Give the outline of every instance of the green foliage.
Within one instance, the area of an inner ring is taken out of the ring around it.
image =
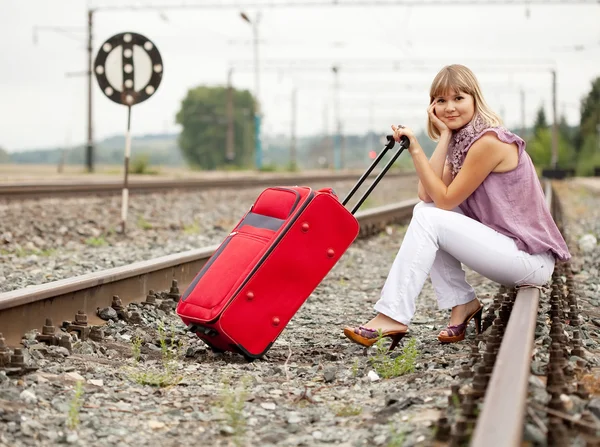
[[[183,228],[184,234],[191,235],[199,234],[201,230],[198,222],[195,221],[190,224],[186,224]]]
[[[391,378],[414,372],[416,365],[416,361],[420,353],[416,347],[416,340],[413,338],[410,339],[404,348],[401,355],[393,358],[388,354],[388,350],[382,337],[380,331],[380,337],[376,344],[376,354],[369,359],[373,367],[379,376],[383,378]]]
[[[548,128],[548,124],[546,118],[545,112],[543,106],[540,106],[537,113],[533,131],[534,135],[537,135],[540,131],[545,130]]]
[[[141,352],[142,338],[138,336],[136,336],[132,341],[132,352],[135,362],[139,362],[141,358]]]
[[[552,133],[551,129],[547,128],[538,130],[527,143],[527,150],[533,162],[537,166],[546,167],[551,165],[552,143]],[[575,154],[573,148],[564,136],[559,133],[558,150],[558,159],[557,163],[558,167],[564,168],[572,166],[575,161]]]
[[[141,229],[146,230],[152,229],[153,227],[151,223],[146,220],[143,216],[138,216],[137,222],[137,226]]]
[[[593,135],[597,137],[599,131],[597,126],[600,126],[600,76],[592,82],[591,90],[581,103],[581,109],[580,128],[576,140],[576,145],[581,152],[588,138]]]
[[[260,171],[265,172],[274,172],[278,171],[278,169],[276,165],[272,163],[267,163],[269,164],[263,164],[260,169]]]
[[[141,385],[148,385],[158,387],[164,387],[174,385],[180,382],[182,377],[177,375],[177,359],[182,353],[182,342],[175,342],[174,333],[173,328],[169,334],[165,331],[164,324],[160,321],[158,327],[159,342],[161,349],[161,364],[159,368],[136,369],[129,372],[129,379]],[[139,362],[141,350],[141,339],[134,340],[132,349],[135,362]]]
[[[403,447],[405,442],[406,434],[403,430],[397,430],[395,427],[391,426],[389,427],[390,433],[388,442],[385,447]]]
[[[248,394],[247,387],[248,389],[250,378],[245,376],[240,382],[240,387],[233,388],[227,378],[223,380],[223,387],[220,400],[217,402],[225,416],[226,425],[232,429],[235,443],[238,444],[246,429],[246,420],[243,414],[243,411]]]
[[[155,166],[161,165],[180,166],[186,164],[177,145],[175,134],[155,134],[155,135],[132,136],[131,147],[132,154],[145,154],[148,158],[148,164]],[[10,162],[21,164],[58,164],[64,151],[65,165],[84,165],[86,149],[81,145],[72,147],[50,148],[34,150],[17,151],[10,153]],[[123,166],[124,156],[125,139],[123,135],[119,135],[94,142],[94,161],[99,165],[112,165]],[[122,174],[122,168],[114,172]]]
[[[181,108],[176,116],[176,122],[183,127],[178,139],[178,144],[187,163],[204,169],[213,170],[227,164],[243,166],[251,162],[254,151],[254,99],[248,90],[240,91],[233,89],[234,119],[234,146],[235,158],[233,162],[227,163],[226,156],[227,115],[227,87],[214,87],[200,86],[189,90],[181,104]]]
[[[73,397],[69,405],[69,409],[66,424],[69,429],[74,430],[76,429],[80,422],[79,417],[80,410],[83,403],[83,383],[80,379],[76,384],[75,388],[75,392]]]
[[[333,406],[333,410],[337,417],[347,417],[356,416],[361,414],[363,410],[361,406],[350,404],[345,404],[343,405]]]
[[[133,157],[129,166],[129,173],[133,174],[148,175],[157,175],[159,170],[150,170],[150,155],[143,153],[145,154],[139,154]]]
[[[594,169],[596,166],[600,167],[600,142],[597,136],[593,135],[588,135],[585,140],[579,154],[576,169],[576,176],[589,176],[594,174]]]
[[[107,245],[107,243],[105,239],[101,236],[99,237],[91,237],[85,240],[86,245],[97,247]]]
[[[32,255],[43,257],[48,257],[52,255],[56,252],[56,249],[47,249],[39,250],[35,249],[33,250],[29,249],[25,249],[19,246],[17,246],[14,250],[0,249],[0,255],[4,256],[5,255],[9,255],[13,254],[19,257],[26,257]]]

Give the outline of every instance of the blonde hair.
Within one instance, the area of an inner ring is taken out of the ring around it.
[[[489,127],[493,127],[502,125],[502,120],[488,105],[485,101],[477,79],[470,69],[460,64],[454,64],[443,67],[432,82],[430,90],[430,105],[436,97],[445,95],[451,90],[468,94],[473,97],[475,110],[474,117],[479,115]],[[427,122],[427,133],[435,142],[439,139],[440,133],[433,124],[428,115]]]

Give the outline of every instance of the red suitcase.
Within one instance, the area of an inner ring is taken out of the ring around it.
[[[351,211],[344,206],[395,142],[389,135],[388,143],[343,201],[339,201],[331,188],[315,191],[308,187],[273,187],[265,189],[207,262],[182,295],[176,310],[182,321],[214,350],[239,352],[249,359],[259,358],[267,352],[297,311],[352,243],[359,233],[359,224],[353,215],[408,144],[404,137],[398,149]]]

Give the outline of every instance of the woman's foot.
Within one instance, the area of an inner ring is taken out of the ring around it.
[[[463,339],[466,331],[466,327],[469,321],[474,317],[477,331],[479,332],[483,307],[477,298],[473,300],[463,305],[458,305],[453,307],[451,313],[450,321],[447,329],[441,331],[438,337],[441,341],[448,342],[459,341]]]
[[[381,332],[382,337],[389,337],[393,340],[389,350],[393,350],[408,331],[408,327],[382,314],[379,314],[364,325],[355,328],[349,327],[344,328],[344,332],[345,336],[356,343],[369,347],[376,343]]]
[[[380,313],[372,319],[361,327],[371,329],[377,330],[381,329],[383,333],[390,331],[407,331],[409,327],[383,314]]]

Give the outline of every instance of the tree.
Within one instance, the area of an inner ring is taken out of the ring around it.
[[[585,140],[579,154],[577,162],[576,171],[576,176],[585,176],[594,175],[594,168],[600,165],[600,139],[595,135],[588,135]]]
[[[535,165],[541,167],[549,167],[551,163],[552,137],[552,130],[548,128],[538,130],[527,143],[527,151]],[[559,133],[557,167],[564,168],[571,167],[574,161],[573,152],[569,143],[565,136]]]
[[[537,113],[536,118],[534,125],[534,135],[537,135],[540,130],[543,130],[548,128],[548,126],[543,106],[540,106]]]
[[[580,113],[581,111],[580,128],[576,138],[576,145],[578,150],[581,150],[587,139],[592,136],[597,136],[599,131],[597,126],[600,126],[600,76],[592,82],[592,87],[587,96],[581,102]]]
[[[189,164],[210,170],[214,170],[226,164],[227,106],[227,87],[215,87],[199,86],[189,90],[182,102],[180,111],[176,114],[176,120],[183,128],[178,139],[179,146],[185,159]],[[252,162],[254,150],[254,130],[253,121],[254,99],[248,90],[241,91],[233,89],[234,115],[234,146],[235,156],[233,164],[239,167],[246,166]]]
[[[9,163],[10,159],[10,156],[7,151],[0,147],[0,163]]]

